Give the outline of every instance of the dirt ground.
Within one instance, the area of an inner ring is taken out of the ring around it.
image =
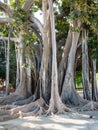
[[[90,111],[86,112],[81,112],[80,114],[78,113],[66,113],[63,115],[54,115],[46,117],[42,116],[36,117],[30,117],[20,118],[8,121],[2,122],[0,122],[0,130],[98,130],[98,111]]]

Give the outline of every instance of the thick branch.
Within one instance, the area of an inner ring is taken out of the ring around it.
[[[10,38],[10,40],[15,42],[19,42],[19,39],[17,38]],[[0,37],[0,40],[8,40],[8,37]]]
[[[36,26],[33,26],[33,24],[31,22],[28,28],[29,29],[31,29],[37,36],[41,43],[42,43],[42,38],[40,34],[39,30],[36,29]]]
[[[34,16],[30,16],[30,21],[35,23],[42,35],[43,37],[43,26],[39,20],[35,17]]]
[[[10,7],[6,4],[2,2],[0,2],[0,7],[3,11],[9,15],[9,17],[12,17],[12,11]]]
[[[11,23],[12,21],[12,19],[10,18],[0,18],[0,24],[2,24]]]
[[[26,0],[26,1],[23,7],[24,10],[27,11],[31,8],[34,2],[34,0]]]

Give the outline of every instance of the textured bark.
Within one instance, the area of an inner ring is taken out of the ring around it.
[[[29,11],[29,10],[32,6],[34,2],[34,0],[26,0],[25,4],[24,4],[23,8],[25,11]]]
[[[10,95],[9,95],[6,97],[0,98],[0,105],[12,104],[13,102],[24,99],[26,97],[24,97],[20,94],[21,95],[14,93]]]
[[[63,84],[62,92],[61,97],[63,102],[66,103],[70,103],[75,105],[79,105],[80,104],[79,95],[77,93],[75,89],[74,74],[75,61],[75,57],[76,53],[78,40],[79,40],[80,32],[72,32],[72,43],[71,48],[69,53],[67,66],[66,73]],[[79,21],[72,21],[72,23],[74,28],[77,24],[78,25],[79,29],[81,25]]]
[[[21,105],[19,106],[23,105],[28,104],[34,101],[35,99],[34,95],[30,96],[29,98],[17,101],[12,103],[14,105]]]
[[[16,42],[20,42],[18,38],[10,37],[10,41]],[[0,40],[8,40],[8,37],[4,37],[0,36]],[[0,22],[1,22],[1,21],[0,20]]]
[[[3,11],[9,15],[9,17],[12,17],[12,13],[13,13],[11,8],[9,7],[10,6],[2,2],[0,2],[0,8],[3,10],[5,10]]]
[[[94,101],[98,101],[98,92],[97,87],[96,74],[96,59],[92,59],[92,98]]]
[[[15,44],[16,56],[17,69],[16,76],[16,88],[17,88],[20,82],[20,65],[19,58],[20,60],[19,53],[19,44]]]
[[[58,73],[59,87],[59,91],[61,94],[62,88],[62,87],[65,75],[67,65],[68,55],[71,47],[72,41],[72,33],[70,30],[68,33],[67,39],[65,44],[64,51],[62,55],[62,59],[60,63]]]
[[[87,38],[87,32],[88,31],[84,30],[82,32],[82,43],[83,41],[82,46],[82,76],[83,90],[83,95],[84,99],[91,100],[90,84],[89,77],[89,68],[88,53]]]
[[[26,70],[27,80],[26,78],[27,82],[27,90],[29,95],[32,95],[31,86],[31,62],[30,55],[28,51],[27,53],[29,54],[26,58],[26,62],[27,66]]]
[[[30,16],[30,21],[36,25],[40,32],[41,32],[43,38],[43,26],[39,20],[35,17],[34,16]]]
[[[48,84],[48,80],[49,80],[46,74],[48,73],[48,69],[49,63],[50,59],[49,61],[51,55],[50,54],[51,45],[50,42],[51,38],[50,40],[50,19],[48,9],[48,4],[47,0],[43,0],[42,2],[43,8],[43,17],[44,21],[43,34],[43,39],[42,37],[43,41],[43,52],[41,65],[40,72],[40,83],[41,81],[40,86],[40,93],[41,95],[39,96],[43,96],[43,98],[47,101],[49,100],[50,92],[49,94],[50,90],[50,86]]]
[[[27,80],[26,82],[27,78],[26,75],[27,77],[26,72],[26,70],[24,66],[26,62],[25,61],[25,45],[21,42],[19,46],[19,52],[20,50],[19,54],[20,60],[19,58],[20,62],[19,60],[20,64],[19,62],[20,68],[20,81],[19,85],[16,90],[15,93],[17,93],[17,95],[21,95],[24,96],[24,97],[28,95],[27,90]]]
[[[12,19],[10,18],[0,18],[0,24],[5,24],[13,22],[12,21]]]
[[[7,49],[7,53],[6,66],[6,96],[9,95],[9,73],[10,61],[9,62],[10,58],[10,30],[9,32],[8,40]]]
[[[49,9],[51,25],[51,37],[52,41],[51,39],[52,45],[52,76],[51,83],[52,81],[51,86],[51,94],[50,103],[49,107],[48,114],[51,113],[56,113],[54,112],[63,113],[66,111],[67,111],[71,110],[64,106],[64,105],[61,100],[60,95],[59,97],[58,84],[58,77],[57,68],[57,64],[56,49],[56,42],[55,27],[55,23],[54,19],[53,6],[52,0],[49,0]]]
[[[45,102],[42,98],[38,99],[37,101],[33,102],[30,103],[22,106],[18,106],[18,107],[14,105],[8,105],[4,107],[1,107],[0,112],[0,118],[1,116],[0,121],[3,121],[18,118],[16,117],[23,116],[21,117],[26,116],[32,116],[36,115],[36,116],[40,114],[41,114],[47,110],[47,106]]]

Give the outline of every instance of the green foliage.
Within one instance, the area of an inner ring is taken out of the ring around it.
[[[96,4],[95,5],[94,0],[81,0],[83,1],[79,0],[62,0],[62,4],[60,10],[61,8],[61,12],[66,14],[66,19],[67,17],[68,22],[73,19],[76,19],[74,20],[78,19],[84,24],[82,25],[86,24],[85,28],[86,26],[86,30],[87,29],[94,31],[96,33],[98,33],[98,4]]]
[[[22,64],[22,68],[28,68],[28,64],[26,63],[27,64]]]
[[[5,57],[4,44],[1,40],[0,42],[0,77],[3,79],[5,79],[6,67]]]
[[[60,41],[66,38],[67,37],[67,33],[69,29],[69,25],[65,18],[61,18],[60,20],[57,16],[56,26],[56,30],[57,30],[56,34],[57,38],[57,41]]]
[[[28,15],[26,11],[20,8],[16,8],[18,9],[15,9],[13,15],[13,19],[14,19],[12,24],[13,28],[17,33],[16,36],[20,31],[25,30],[26,30],[26,26],[28,22]]]
[[[90,52],[89,53],[91,54],[92,58],[97,59],[98,59],[98,36],[92,33],[91,33],[88,40],[88,45],[90,49]]]
[[[16,58],[15,47],[15,43],[12,43],[11,41],[10,48],[10,75],[9,76],[10,84],[13,84],[11,85],[15,87],[16,79],[16,67],[17,69],[16,64]]]
[[[82,74],[81,69],[80,71],[76,71],[76,80],[75,78],[76,82],[76,88],[78,89],[82,89],[82,76],[81,72]]]
[[[35,0],[34,3],[33,7],[30,9],[32,12],[37,12],[38,10],[42,10],[42,0]]]
[[[8,36],[9,32],[9,28],[10,29],[8,25],[0,25],[0,36]]]
[[[98,73],[96,73],[96,78],[98,81]]]
[[[10,73],[9,78],[11,85],[12,83],[14,87],[15,86],[16,76],[16,59],[15,50],[15,46],[12,42],[10,45]],[[5,79],[6,79],[6,63],[5,50],[5,46],[3,41],[0,41],[0,78]]]
[[[24,32],[22,35],[23,39],[23,43],[27,45],[25,46],[29,46],[31,43],[35,43],[39,44],[39,41],[35,34],[30,30],[27,30],[27,32]]]
[[[24,4],[26,0],[15,0],[17,1],[13,0],[10,0],[10,5],[12,8],[13,9],[17,9],[18,7],[22,7]]]

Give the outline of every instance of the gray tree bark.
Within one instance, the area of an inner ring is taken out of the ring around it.
[[[16,88],[17,88],[20,82],[20,63],[19,60],[20,62],[19,58],[20,60],[19,53],[19,44],[15,44],[16,56],[17,69],[16,72]]]
[[[12,32],[9,31],[8,39],[7,46],[7,50],[6,63],[6,96],[9,95],[10,91],[9,90],[9,73],[10,61],[9,62],[10,58],[10,33]]]
[[[82,77],[83,91],[83,95],[84,99],[91,100],[91,93],[90,88],[89,73],[89,62],[88,59],[89,61],[88,56],[88,52],[87,39],[88,35],[87,37],[87,32],[88,31],[84,30],[82,32]]]
[[[59,66],[58,73],[59,89],[60,94],[61,94],[63,82],[64,82],[65,74],[67,66],[68,55],[71,47],[72,41],[72,33],[70,30],[68,33],[67,39],[65,44],[64,51],[62,55],[62,58]]]
[[[48,6],[48,2],[47,0],[43,0],[42,2],[43,12],[43,18],[44,22],[42,40],[43,38],[43,50],[42,59],[40,71],[40,96],[44,96],[42,97],[47,101],[49,100],[50,94],[50,87],[48,83],[49,83],[49,79],[47,74],[49,71],[49,64],[51,56],[50,51],[51,53],[51,45],[50,41],[51,43],[50,39],[51,41],[50,34],[50,19]]]
[[[97,86],[96,73],[96,59],[92,59],[92,100],[97,101],[98,101],[98,93]]]
[[[49,10],[50,16],[51,30],[51,36],[52,50],[52,70],[51,85],[51,95],[49,108],[48,112],[51,113],[55,113],[57,111],[59,113],[63,113],[64,111],[68,111],[68,108],[63,105],[65,104],[63,104],[59,95],[58,84],[58,79],[57,64],[57,60],[56,51],[57,53],[56,48],[56,41],[55,26],[55,22],[53,9],[53,5],[52,0],[49,0]]]
[[[75,58],[77,47],[78,42],[80,34],[80,32],[72,32],[72,43],[70,51],[68,57],[68,61],[67,65],[66,74],[64,79],[62,91],[61,96],[63,102],[66,103],[70,103],[75,105],[79,105],[80,104],[79,97],[75,89],[74,73],[75,63]],[[71,23],[73,26],[74,27],[78,26],[79,30],[81,25],[80,21],[74,21],[74,19]]]

